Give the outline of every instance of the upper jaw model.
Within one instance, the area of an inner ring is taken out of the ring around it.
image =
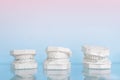
[[[48,56],[44,63],[44,69],[69,69],[71,65],[69,60],[69,56],[70,57],[72,52],[67,48],[59,47],[48,47],[46,51]]]
[[[12,52],[11,50],[11,55],[15,57],[15,60],[12,65],[14,69],[32,69],[35,68],[33,69],[37,68],[37,63],[34,58],[35,54],[36,54],[35,50],[13,50]]]
[[[110,69],[111,67],[111,63],[109,59],[108,60],[109,53],[109,49],[103,47],[97,46],[84,46],[83,45],[82,50],[84,54],[84,58],[83,61],[84,67],[94,69]]]

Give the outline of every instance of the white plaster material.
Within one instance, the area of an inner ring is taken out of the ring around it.
[[[14,75],[15,76],[11,79],[13,80],[36,80],[35,77],[35,75],[37,71],[37,69],[21,69],[23,70],[19,69],[14,69],[13,71]]]
[[[55,70],[57,69],[53,70],[47,70],[45,69],[44,71],[46,75],[48,80],[69,80],[70,69],[69,71],[69,69],[63,70]]]
[[[15,57],[15,59],[12,66],[14,67],[12,68],[19,69],[28,69],[37,68],[37,63],[34,58],[35,54],[36,54],[35,50],[13,50],[12,52],[11,50],[11,55]]]
[[[83,70],[84,80],[111,80],[110,74],[111,76],[111,70],[109,69],[91,69],[83,68]]]
[[[44,68],[47,69],[69,69],[71,65],[70,61],[69,60],[70,55],[71,57],[72,51],[71,53],[70,49],[61,47],[48,47],[46,51],[48,56],[44,63]]]
[[[111,68],[111,63],[108,57],[110,52],[108,48],[106,48],[98,46],[83,46],[82,50],[84,54],[84,58],[83,61],[84,67],[89,68],[91,68],[96,69],[94,68],[99,69],[107,69]]]

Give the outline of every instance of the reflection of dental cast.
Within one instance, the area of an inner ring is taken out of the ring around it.
[[[88,68],[99,69],[110,69],[111,67],[111,63],[108,58],[109,54],[109,49],[103,47],[93,46],[83,46],[82,50],[84,53],[84,58],[83,63],[84,67]]]
[[[47,77],[47,80],[70,80],[69,74],[70,70],[69,69],[59,70],[52,70],[54,69],[50,70],[46,69],[44,71]]]
[[[12,54],[15,58],[15,61],[13,63],[13,68],[16,69],[30,69],[37,68],[37,63],[34,58],[35,54],[35,50],[14,50],[12,51],[11,52],[11,56]]]
[[[83,70],[84,80],[111,80],[110,77],[110,71],[111,73],[110,69],[88,69],[84,68]]]
[[[35,77],[35,76],[37,69],[21,69],[23,70],[19,69],[14,69],[13,73],[14,71],[14,77],[10,80],[36,80]]]
[[[67,48],[59,47],[48,47],[47,50],[47,54],[48,56],[46,61],[45,59],[44,65],[44,69],[69,69],[71,66],[69,59],[70,55],[71,55],[71,51]]]

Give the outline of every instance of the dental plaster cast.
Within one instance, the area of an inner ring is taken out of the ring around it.
[[[35,50],[13,50],[12,52],[11,50],[11,55],[15,57],[15,59],[13,63],[13,68],[18,69],[28,69],[37,68],[37,63],[34,58],[35,55],[35,53],[36,55]]]
[[[69,69],[61,70],[52,70],[54,69],[50,70],[46,70],[45,68],[45,72],[44,70],[46,77],[47,75],[47,80],[69,80],[70,78],[69,73],[70,75],[70,70]]]
[[[11,80],[36,80],[35,75],[37,71],[37,69],[15,69],[13,70],[14,76]]]
[[[71,65],[70,61],[69,60],[69,56],[70,58],[72,51],[71,53],[70,49],[61,47],[48,47],[46,51],[48,56],[44,63],[44,69],[69,69]]]
[[[108,60],[109,53],[110,53],[108,48],[101,47],[97,46],[83,46],[82,50],[84,54],[84,58],[83,61],[84,67],[96,69],[110,69],[111,67],[111,63],[109,59]]]

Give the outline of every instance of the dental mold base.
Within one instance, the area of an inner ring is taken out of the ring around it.
[[[44,69],[69,69],[71,66],[71,62],[70,64],[69,57],[71,56],[72,52],[71,53],[70,49],[61,47],[48,47],[46,50],[48,56],[44,63]]]
[[[94,69],[110,69],[111,67],[111,63],[109,59],[108,60],[109,54],[110,52],[108,48],[106,48],[98,46],[86,46],[86,45],[82,47],[82,52],[83,50],[84,56],[83,63],[84,67]]]
[[[35,50],[13,50],[12,52],[11,50],[11,55],[15,57],[15,59],[13,63],[12,62],[12,67],[15,69],[30,69],[37,68],[37,63],[34,58],[35,54],[36,54]]]

